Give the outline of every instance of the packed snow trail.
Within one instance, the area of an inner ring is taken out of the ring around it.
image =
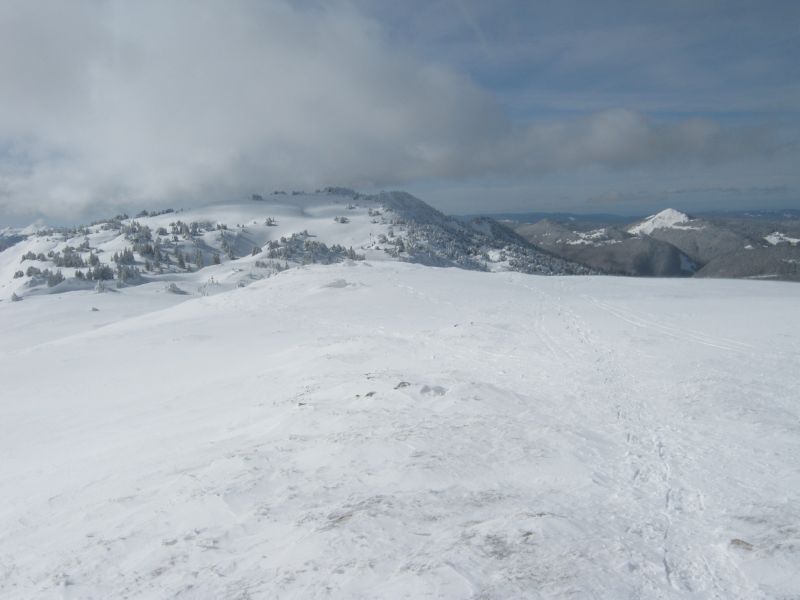
[[[800,410],[796,398],[800,374],[800,285],[761,282],[542,277],[429,268],[395,263],[358,263],[296,270],[217,296],[185,300],[139,289],[104,295],[78,292],[0,304],[0,466],[0,598],[783,598],[800,596]],[[50,311],[64,318],[56,324],[40,316]]]

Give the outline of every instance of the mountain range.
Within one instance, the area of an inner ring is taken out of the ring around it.
[[[533,223],[503,221],[529,242],[554,254],[608,274],[640,276],[682,276],[800,280],[800,220],[794,214],[761,216],[737,215],[694,217],[673,209],[666,209],[647,218],[631,223],[598,223],[595,218],[582,222],[573,217],[561,220],[543,219]]]
[[[185,210],[144,211],[134,216],[124,214],[71,228],[32,227],[0,230],[0,288],[5,298],[20,299],[28,295],[104,287],[115,287],[161,282],[175,290],[208,292],[210,280],[216,290],[245,285],[289,268],[312,264],[327,264],[349,260],[390,260],[483,271],[514,271],[549,275],[588,274],[594,270],[536,247],[508,227],[486,217],[465,221],[447,216],[407,193],[397,191],[365,196],[349,189],[329,188],[312,194],[276,192],[268,196],[254,195],[253,200]]]
[[[671,277],[720,277],[800,280],[800,219],[736,216],[696,218],[670,208],[635,223],[599,222],[600,214],[584,221],[556,216],[533,223],[502,221],[486,216],[459,218],[446,215],[404,191],[365,195],[346,188],[328,188],[312,193],[276,191],[267,196],[253,195],[252,200],[191,209],[142,211],[134,216],[123,214],[74,227],[33,226],[0,230],[0,299],[20,300],[27,296],[81,289],[104,288],[160,283],[174,293],[203,293],[243,286],[292,267],[355,260],[390,260],[481,271],[509,271],[545,275],[581,275],[598,274]]]

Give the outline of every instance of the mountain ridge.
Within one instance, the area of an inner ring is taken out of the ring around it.
[[[542,274],[590,274],[591,268],[570,261],[535,246],[504,225],[488,218],[469,223],[446,215],[406,192],[385,192],[368,196],[345,188],[328,188],[314,193],[274,193],[266,197],[257,195],[250,201],[179,210],[143,211],[133,217],[125,214],[69,228],[4,228],[0,241],[0,289],[5,297],[16,301],[30,294],[52,293],[97,287],[137,285],[162,282],[174,292],[210,293],[209,289],[243,286],[286,269],[316,263],[328,264],[348,260],[396,260],[436,266],[489,271],[513,271]]]
[[[693,216],[669,208],[629,224],[586,222],[542,219],[533,224],[523,223],[508,223],[529,241],[565,258],[590,266],[604,273],[634,276],[681,276],[750,278],[800,281],[800,245],[800,222],[790,216],[783,220],[771,220],[762,215],[758,217],[709,217]],[[774,246],[780,246],[782,250],[769,250]]]

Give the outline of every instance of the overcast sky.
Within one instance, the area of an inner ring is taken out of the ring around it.
[[[68,220],[117,210],[217,202],[275,189],[313,189],[330,184],[365,189],[406,189],[450,213],[547,211],[649,213],[670,205],[685,210],[800,207],[800,2],[763,0],[579,1],[475,0],[333,1],[60,1],[0,0],[0,224],[33,219]]]

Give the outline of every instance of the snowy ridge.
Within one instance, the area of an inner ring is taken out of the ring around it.
[[[88,225],[57,229],[40,226],[23,230],[4,230],[0,239],[0,299],[18,299],[31,295],[95,288],[99,285],[118,287],[158,282],[173,289],[206,294],[213,290],[220,291],[246,285],[289,268],[310,264],[329,264],[346,260],[395,260],[490,271],[510,270],[543,274],[588,274],[592,270],[543,252],[495,221],[486,218],[484,229],[474,228],[445,215],[407,193],[393,192],[367,196],[340,187],[314,193],[277,193],[248,202],[231,203],[179,211],[144,212],[134,217],[123,215]]]
[[[376,202],[353,203],[353,197],[336,194],[276,194],[264,201],[224,204],[187,210],[159,212],[134,216],[122,215],[90,225],[66,229],[39,228],[36,232],[18,233],[15,243],[0,253],[0,288],[3,297],[67,291],[76,287],[93,288],[101,281],[109,288],[159,282],[162,286],[171,284],[194,293],[201,287],[208,292],[207,282],[213,281],[216,292],[248,284],[285,269],[315,262],[328,263],[351,258],[390,258],[376,239],[390,229],[387,220],[371,215],[381,206]],[[66,280],[59,284],[56,273]]]
[[[669,208],[649,217],[640,223],[629,228],[628,232],[635,235],[650,234],[656,229],[670,228],[686,224],[690,221],[690,217],[684,213],[671,208]]]
[[[497,271],[515,271],[534,274],[554,275],[577,274],[589,274],[593,272],[590,268],[553,255],[531,244],[512,230],[493,219],[486,217],[477,218],[468,223],[452,217],[447,216],[418,199],[404,192],[391,192],[378,195],[379,202],[399,218],[394,222],[404,228],[404,249],[410,261],[435,266],[455,266],[472,270]]]

